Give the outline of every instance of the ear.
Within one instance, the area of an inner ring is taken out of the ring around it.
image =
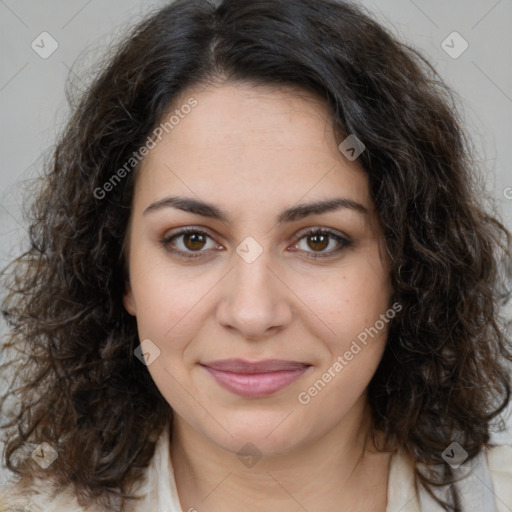
[[[125,280],[125,290],[123,296],[123,304],[127,312],[132,316],[136,316],[136,309],[135,302],[129,279]]]

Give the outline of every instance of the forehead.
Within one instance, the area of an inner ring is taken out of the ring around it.
[[[309,200],[343,195],[370,205],[367,178],[357,161],[350,162],[338,151],[340,141],[333,128],[332,117],[327,105],[314,96],[296,88],[278,88],[233,84],[220,85],[192,88],[182,93],[161,121],[165,123],[173,114],[179,114],[179,120],[168,133],[164,132],[156,147],[149,152],[142,163],[137,181],[136,196],[144,196],[146,201],[155,200],[167,193],[182,193],[234,204],[238,200],[240,208],[258,201],[295,203],[307,195]],[[179,110],[192,99],[197,103],[193,109]]]

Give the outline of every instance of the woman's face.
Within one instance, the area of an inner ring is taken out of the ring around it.
[[[182,427],[234,453],[249,442],[268,455],[284,453],[320,440],[333,431],[357,430],[366,402],[365,390],[379,362],[385,346],[391,293],[385,248],[363,170],[339,151],[327,108],[312,97],[290,89],[273,90],[230,84],[187,91],[174,108],[180,110],[179,120],[148,153],[139,169],[129,227],[128,251],[130,280],[124,298],[125,309],[137,318],[139,334],[152,378],[175,412],[175,419]],[[179,109],[193,97],[198,103],[193,109]]]

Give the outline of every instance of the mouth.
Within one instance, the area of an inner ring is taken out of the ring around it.
[[[263,361],[251,362],[238,359],[230,359],[201,364],[217,382],[220,386],[237,395],[248,398],[255,398],[268,396],[290,385],[309,369],[311,365],[294,361],[271,359]]]

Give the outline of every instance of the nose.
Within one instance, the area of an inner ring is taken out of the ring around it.
[[[249,263],[237,255],[234,255],[234,268],[223,281],[222,293],[217,310],[217,321],[225,328],[236,332],[245,339],[257,340],[279,332],[289,325],[292,319],[292,293],[285,283],[283,277],[271,267],[271,262],[268,256],[268,251],[264,251],[255,261]]]

